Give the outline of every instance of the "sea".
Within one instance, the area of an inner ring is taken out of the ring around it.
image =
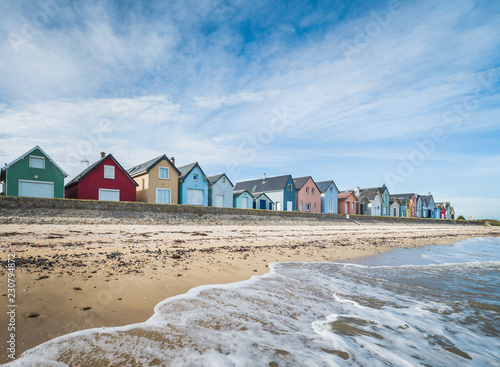
[[[446,245],[436,245],[422,248],[400,249],[352,262],[326,263],[274,263],[267,274],[232,284],[204,286],[193,289],[186,294],[167,299],[156,306],[154,315],[146,322],[122,327],[85,330],[59,337],[27,351],[9,366],[318,366],[500,366],[500,238],[477,238]]]

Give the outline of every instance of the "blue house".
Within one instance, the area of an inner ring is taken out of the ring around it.
[[[247,190],[237,190],[233,191],[233,204],[234,208],[247,209],[252,209],[253,205],[253,197],[249,191]]]
[[[328,181],[316,182],[317,187],[321,193],[321,213],[338,213],[338,195],[339,191],[336,185],[333,180]]]
[[[259,179],[237,182],[233,190],[247,190],[254,196],[259,193],[265,193],[270,200],[274,202],[274,209],[281,211],[292,211],[296,210],[296,189],[291,175],[287,175],[271,177],[268,178],[264,175],[263,179]]]
[[[434,213],[435,203],[432,195],[430,193],[427,195],[422,195],[422,217],[425,218],[434,218]]]
[[[258,193],[253,195],[254,200],[253,201],[253,208],[255,209],[268,210],[273,210],[274,206],[274,202],[264,193]]]
[[[208,206],[208,181],[206,176],[197,162],[177,168],[182,173],[179,177],[179,204],[193,205]]]

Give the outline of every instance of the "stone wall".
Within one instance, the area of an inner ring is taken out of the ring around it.
[[[462,224],[453,220],[447,220],[416,218],[382,217],[357,215],[330,214],[227,208],[221,208],[183,205],[165,205],[136,202],[111,202],[84,200],[13,197],[0,196],[0,223],[25,222],[23,218],[31,217],[26,222],[61,223],[113,223],[117,220],[122,223],[129,224],[152,224],[156,223],[181,224],[211,224],[215,225],[234,224],[296,224],[355,223],[368,222],[414,224],[432,223],[437,224]],[[485,224],[480,220],[466,224]]]

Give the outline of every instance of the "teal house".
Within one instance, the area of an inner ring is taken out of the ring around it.
[[[233,205],[235,208],[248,209],[252,209],[253,205],[253,197],[249,191],[247,190],[237,190],[233,191]]]
[[[179,188],[178,192],[179,198],[179,204],[208,206],[209,190],[208,179],[197,162],[195,162],[178,168],[181,174],[179,177]]]
[[[6,196],[42,197],[43,198],[64,198],[64,179],[68,176],[66,172],[55,163],[39,146],[35,147],[10,163],[1,168],[0,177],[0,181],[2,181],[4,186],[3,190]]]

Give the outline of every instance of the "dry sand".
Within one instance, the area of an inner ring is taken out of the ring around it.
[[[16,293],[17,315],[16,325],[17,355],[30,348],[58,336],[82,329],[132,324],[145,321],[153,314],[155,305],[166,298],[184,293],[196,286],[240,281],[269,271],[268,265],[273,262],[294,261],[334,261],[366,256],[388,250],[393,247],[413,247],[434,244],[447,244],[470,237],[500,237],[500,227],[447,225],[355,224],[331,224],[323,225],[291,225],[269,226],[118,225],[0,224],[0,258],[2,265],[0,280],[3,308],[7,310],[7,280],[6,261],[9,253],[16,256]],[[0,362],[6,362],[7,312],[0,312],[0,344],[2,348]]]

